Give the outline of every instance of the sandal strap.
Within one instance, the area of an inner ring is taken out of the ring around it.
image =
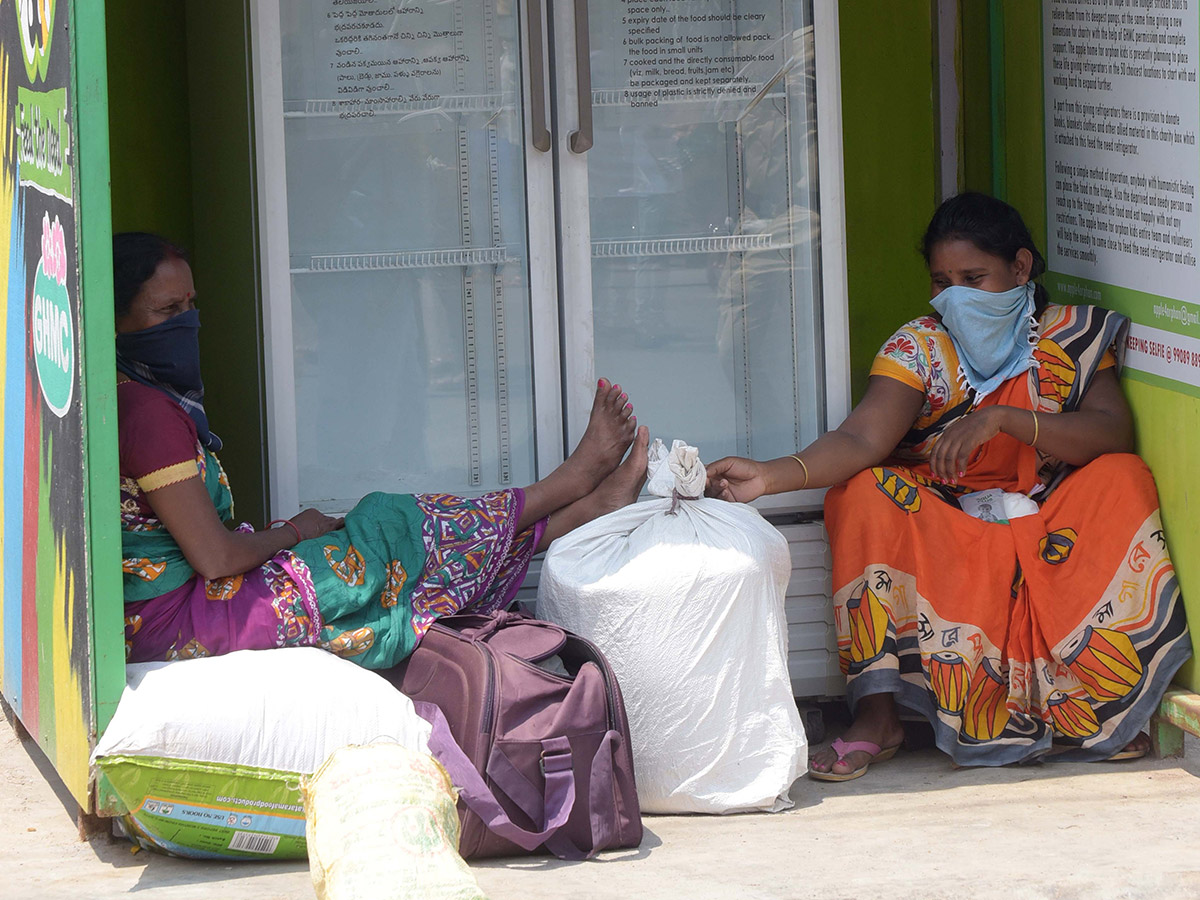
[[[832,741],[831,748],[838,756],[838,761],[842,762],[849,753],[856,752],[864,752],[873,758],[879,755],[881,751],[880,745],[869,741],[857,741],[845,742],[839,738]]]

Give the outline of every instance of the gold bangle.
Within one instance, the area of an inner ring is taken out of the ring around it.
[[[802,490],[807,486],[809,479],[809,473],[806,464],[800,456],[796,454],[792,454],[790,457],[800,464],[804,473],[804,483],[797,489]]]
[[[1033,417],[1034,429],[1033,436],[1028,446],[1035,447],[1039,434],[1039,423],[1036,411],[1031,409],[1031,413]]]

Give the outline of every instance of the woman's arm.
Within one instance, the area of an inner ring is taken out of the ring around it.
[[[1081,466],[1106,453],[1133,451],[1132,417],[1113,367],[1097,372],[1077,411],[1065,413],[1036,413],[1036,448],[1074,466]],[[1002,432],[1026,443],[1032,443],[1035,436],[1035,419],[1030,410],[1008,406],[993,406],[976,410],[947,427],[933,448],[929,462],[934,476],[952,482],[966,470],[971,454],[986,441]]]
[[[708,467],[707,495],[738,502],[747,502],[763,495],[837,484],[886,458],[916,421],[925,400],[923,392],[890,377],[875,375],[869,379],[868,388],[862,400],[838,428],[820,437],[801,452],[804,467],[790,456],[763,462],[734,457],[720,459]]]
[[[283,527],[251,533],[231,532],[221,521],[201,479],[197,476],[143,494],[155,514],[171,534],[194,570],[207,580],[244,573],[265,562],[281,550],[289,549],[297,543],[297,531],[303,540],[316,537],[342,526],[343,520],[329,517],[313,509],[308,509],[289,519],[297,528]]]

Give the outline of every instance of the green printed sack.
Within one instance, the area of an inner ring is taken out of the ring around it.
[[[430,726],[416,714],[411,701],[378,675],[314,647],[262,651],[241,651],[225,656],[164,663],[131,664],[127,668],[127,685],[115,714],[94,752],[99,814],[118,817],[126,836],[145,848],[193,858],[305,858],[307,850],[300,778],[315,772],[337,748],[385,739],[425,754]]]

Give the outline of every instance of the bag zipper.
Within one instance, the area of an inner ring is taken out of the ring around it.
[[[486,685],[485,704],[483,709],[484,729],[483,733],[491,735],[494,731],[494,700],[496,692],[495,687],[496,680],[495,661],[490,650],[483,641],[471,638],[472,642],[485,657],[487,674]]]
[[[609,729],[619,731],[617,719],[617,705],[612,685],[615,681],[615,674],[606,660],[596,647],[588,640],[576,634],[570,636],[581,642],[588,651],[591,657],[589,661],[596,665],[601,674],[605,689],[608,724]]]
[[[473,636],[467,636],[457,629],[439,623],[432,624],[431,628],[443,631],[451,635],[457,639],[469,642],[482,654],[485,660],[487,676],[485,686],[485,695],[482,715],[483,721],[483,728],[482,733],[491,735],[494,731],[494,709],[495,685],[496,681],[495,662],[492,656],[492,651],[485,646],[485,642],[479,640]]]

